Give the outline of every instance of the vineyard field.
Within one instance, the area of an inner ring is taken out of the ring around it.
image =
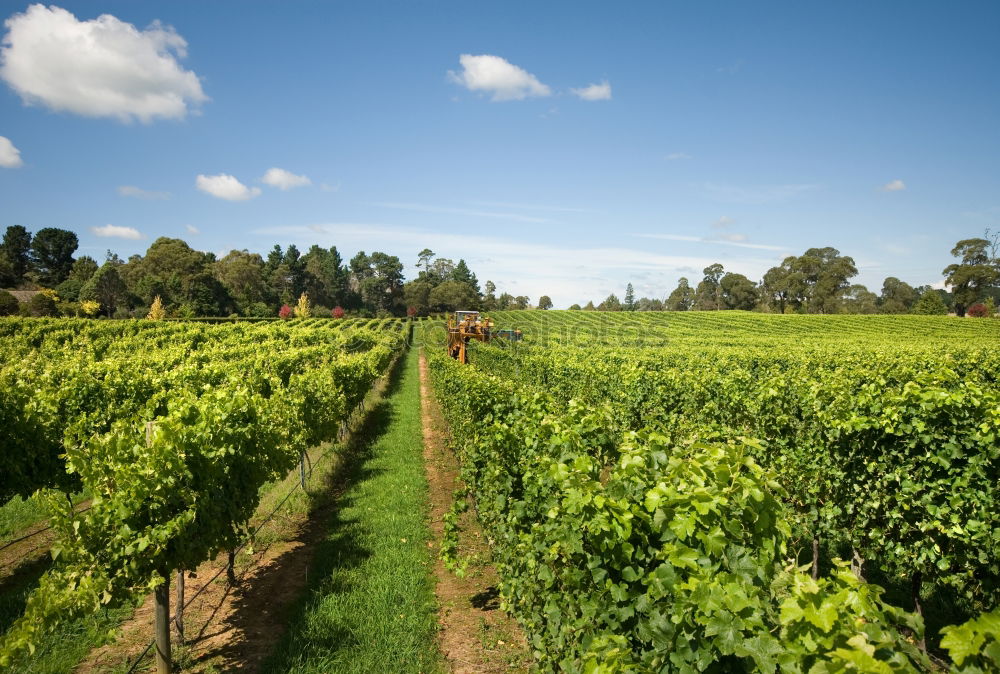
[[[463,460],[463,475],[496,550],[506,603],[521,621],[542,667],[575,671],[937,671],[946,665],[959,672],[997,671],[1000,659],[1000,322],[940,316],[780,316],[738,312],[647,312],[507,311],[492,315],[500,327],[522,330],[523,342],[474,344],[467,367],[438,354],[432,360],[435,386]]]
[[[40,578],[21,615],[0,638],[0,668],[26,656],[46,633],[71,620],[127,603],[159,587],[175,570],[188,569],[243,542],[263,486],[286,475],[301,461],[307,449],[337,439],[348,418],[405,346],[411,324],[397,319],[302,320],[260,323],[238,323],[0,319],[0,503],[19,496],[46,503],[57,534],[51,551],[55,562]],[[91,500],[86,508],[71,508],[69,495],[83,491]]]

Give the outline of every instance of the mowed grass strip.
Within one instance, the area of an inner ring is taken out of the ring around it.
[[[367,420],[344,459],[338,486],[342,491],[335,504],[325,540],[318,546],[309,574],[309,590],[290,618],[289,632],[263,670],[269,672],[430,672],[443,670],[436,642],[436,613],[427,522],[427,488],[422,461],[422,436],[418,360],[416,352],[407,352],[393,374],[383,399],[373,405]]]

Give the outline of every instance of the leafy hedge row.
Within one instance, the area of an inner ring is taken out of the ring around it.
[[[56,563],[44,574],[28,599],[23,614],[0,639],[0,670],[33,649],[40,634],[58,624],[150,591],[177,569],[191,569],[223,549],[233,549],[245,535],[246,525],[259,503],[260,487],[287,474],[306,448],[335,439],[341,424],[396,357],[396,339],[384,334],[359,353],[343,353],[332,347],[288,347],[288,352],[269,359],[249,351],[245,358],[181,368],[167,376],[154,372],[139,385],[117,385],[117,378],[66,380],[80,385],[36,389],[34,400],[50,400],[53,409],[73,409],[77,415],[65,418],[65,470],[77,477],[94,499],[86,513],[73,513],[61,492],[47,491],[59,537],[52,550]],[[86,401],[103,393],[121,395],[123,404],[107,413]],[[297,372],[292,363],[311,366]]]
[[[685,440],[646,430],[617,433],[611,407],[556,404],[552,397],[438,356],[431,357],[434,386],[458,444],[464,478],[476,499],[479,516],[494,546],[505,601],[522,623],[543,669],[564,671],[791,672],[879,671],[902,672],[929,670],[929,663],[914,644],[922,637],[922,620],[881,602],[879,588],[859,582],[846,568],[818,581],[786,562],[789,531],[781,486],[751,456],[759,449],[749,440],[715,443]]]
[[[777,473],[785,492],[795,538],[808,550],[810,538],[853,549],[858,556],[920,592],[920,587],[946,589],[975,611],[995,608],[1000,597],[1000,388],[995,380],[997,354],[977,349],[960,352],[876,348],[786,349],[779,351],[745,348],[606,349],[585,351],[569,347],[556,352],[510,352],[488,346],[475,350],[475,367],[551,392],[555,400],[609,401],[615,411],[614,426],[623,430],[648,426],[674,430],[689,427],[716,429],[721,436],[747,435],[767,442],[753,457]]]

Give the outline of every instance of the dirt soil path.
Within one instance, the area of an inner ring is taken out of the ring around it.
[[[491,556],[489,547],[471,509],[462,515],[459,542],[459,555],[470,558],[465,577],[459,578],[446,569],[438,553],[443,535],[443,518],[451,506],[455,489],[460,485],[458,459],[448,446],[446,425],[430,390],[429,372],[425,356],[420,354],[420,385],[425,464],[428,478],[432,540],[436,559],[434,571],[437,582],[436,593],[439,605],[440,646],[452,672],[459,674],[490,672],[528,671],[532,664],[526,641],[513,617],[500,609],[496,571],[490,562]]]
[[[24,568],[36,566],[40,563],[48,564],[48,553],[55,538],[55,532],[49,524],[48,520],[42,519],[12,536],[11,540],[0,545],[0,588],[4,585],[9,577],[17,576],[22,573]],[[91,500],[88,499],[74,506],[75,512],[81,512],[89,508]]]
[[[236,584],[231,586],[227,579],[227,555],[223,553],[203,564],[193,573],[185,573],[185,597],[190,603],[183,611],[185,639],[181,645],[176,623],[171,622],[173,658],[184,672],[219,671],[255,672],[284,634],[287,610],[299,598],[307,583],[307,573],[316,542],[324,535],[322,525],[330,505],[324,504],[307,515],[283,516],[280,510],[274,517],[276,531],[263,530],[268,542],[240,552],[235,565]],[[117,669],[139,657],[153,637],[154,603],[148,596],[131,618],[121,626],[119,638],[114,642],[94,650],[74,671],[87,674]],[[173,620],[177,603],[175,574],[171,579],[171,615]],[[292,485],[282,484],[275,489],[285,494]],[[135,671],[146,671],[152,662],[148,660]]]

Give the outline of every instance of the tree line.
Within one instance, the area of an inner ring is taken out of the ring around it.
[[[102,264],[87,255],[75,257],[79,241],[73,231],[44,227],[33,234],[21,225],[7,227],[0,245],[0,288],[42,290],[22,306],[8,293],[0,291],[0,315],[18,312],[33,315],[99,315],[122,318],[146,316],[157,299],[156,310],[175,317],[232,316],[269,317],[289,315],[305,294],[311,315],[404,316],[464,309],[496,310],[532,308],[530,298],[498,291],[492,280],[482,286],[463,258],[455,262],[426,248],[417,254],[417,278],[405,280],[401,259],[383,252],[359,252],[346,263],[336,247],[311,246],[303,255],[295,245],[275,245],[266,256],[236,249],[221,257],[194,249],[181,239],[160,237],[142,254],[123,260],[109,249]],[[948,290],[911,285],[895,277],[885,278],[880,294],[850,280],[858,274],[854,260],[831,247],[811,248],[799,256],[790,256],[766,272],[758,283],[717,263],[707,266],[696,286],[683,276],[665,299],[636,297],[630,282],[621,301],[614,293],[598,304],[572,305],[570,309],[617,311],[751,310],[782,313],[944,313],[993,315],[1000,292],[1000,234],[987,231],[985,237],[960,240],[950,252],[958,260],[942,270]],[[542,294],[535,308],[552,309],[552,299]]]
[[[314,244],[303,255],[295,245],[273,247],[266,256],[237,249],[222,257],[193,249],[182,239],[162,237],[153,242],[144,255],[134,255],[125,260],[109,250],[102,264],[87,255],[74,257],[79,242],[74,232],[56,228],[41,229],[33,235],[22,226],[8,226],[0,244],[0,288],[42,290],[21,307],[9,293],[0,292],[0,315],[18,312],[33,315],[99,315],[122,318],[147,316],[153,306],[174,317],[240,316],[261,317],[286,316],[305,294],[313,316],[388,316],[419,315],[462,308],[529,308],[528,298],[496,293],[496,286],[488,280],[482,293],[477,279],[464,260],[454,262],[425,249],[418,256],[419,276],[406,283],[400,258],[381,252],[360,252],[345,263],[336,246],[326,249]]]
[[[994,315],[1000,294],[1000,235],[987,231],[986,238],[960,240],[950,252],[958,261],[944,268],[946,290],[924,285],[915,287],[895,277],[886,278],[878,295],[863,285],[849,282],[858,273],[854,260],[831,247],[809,249],[800,256],[788,256],[778,265],[768,270],[760,281],[756,283],[742,274],[726,272],[722,264],[716,263],[704,268],[702,278],[693,288],[688,278],[680,278],[677,286],[665,299],[635,298],[632,283],[628,284],[622,301],[613,293],[599,304],[573,305],[571,309],[614,311],[756,310],[776,313],[945,314],[952,311],[958,315]]]

